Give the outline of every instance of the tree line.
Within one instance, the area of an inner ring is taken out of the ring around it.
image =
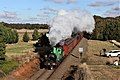
[[[9,28],[16,29],[36,29],[34,28],[39,29],[48,29],[49,26],[46,24],[32,24],[28,23],[24,24],[20,23],[22,24],[18,23],[17,24],[11,23],[6,23],[2,22],[4,25],[5,26]]]
[[[112,17],[108,17],[104,18],[99,16],[94,16],[95,22],[95,28],[91,34],[86,32],[84,32],[84,36],[88,38],[89,39],[100,40],[104,41],[109,40],[115,40],[120,41],[120,16],[114,18]]]

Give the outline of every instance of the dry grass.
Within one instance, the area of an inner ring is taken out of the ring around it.
[[[112,44],[106,41],[99,41],[93,40],[89,40],[88,43],[89,47],[88,45],[88,50],[86,56],[87,54],[88,59],[87,62],[88,66],[91,71],[92,75],[94,79],[95,80],[120,80],[120,76],[119,78],[120,73],[120,69],[115,68],[111,66],[106,65],[106,62],[111,58],[100,56],[100,55],[99,51],[103,49],[104,48],[108,50],[115,49],[120,49],[120,48],[117,47],[112,45]]]
[[[33,50],[33,44],[24,42],[19,42],[15,44],[7,44],[6,49],[6,54],[7,56],[16,55],[22,55],[31,50]]]
[[[19,41],[22,41],[22,38],[25,32],[27,31],[30,38],[31,39],[32,39],[32,35],[34,30],[20,29],[22,30],[17,30],[17,31],[19,34]],[[37,31],[40,33],[44,33],[48,32],[48,29],[41,29]]]
[[[16,31],[19,33],[23,33],[27,31],[27,32],[31,32],[31,34],[34,30],[22,29]],[[48,29],[39,29],[38,32],[42,33],[47,32],[48,32]]]
[[[114,49],[120,49],[120,48],[117,47],[112,45],[112,44],[106,41],[101,41],[89,40],[88,43],[89,47],[88,45],[88,49],[87,56],[89,57],[88,62],[88,64],[103,65],[106,64],[107,59],[108,61],[107,57],[100,56],[100,49],[101,51],[104,47],[107,51]]]
[[[24,57],[25,54],[33,51],[34,50],[33,47],[33,42],[31,41],[27,43],[22,41],[23,34],[27,31],[29,36],[30,36],[30,39],[32,39],[32,36],[33,30],[18,30],[19,38],[19,39],[18,43],[14,44],[6,44],[6,54],[7,58],[5,59],[7,59],[5,63],[4,61],[3,64],[1,62],[0,66],[0,70],[2,70],[6,73],[7,73],[11,72],[14,68],[15,67],[16,67],[20,64],[22,63],[18,63],[18,61],[17,60],[11,61],[15,58],[16,59],[17,58],[18,60],[20,58],[20,60],[22,59],[19,57],[22,57],[20,56]],[[48,31],[47,30],[39,30],[39,33],[43,33]],[[24,59],[23,60],[24,62]],[[1,77],[0,79],[1,80]]]
[[[22,30],[17,30],[17,31],[19,35],[19,42],[15,44],[7,44],[6,49],[6,54],[7,56],[14,55],[22,55],[26,53],[28,51],[33,50],[33,43],[30,41],[29,43],[23,42],[22,38],[23,38],[24,33],[27,31],[30,38],[31,40],[32,38],[32,34],[34,30],[20,29]],[[41,29],[37,31],[40,33],[44,33],[49,31],[46,29]]]
[[[12,55],[23,55],[27,53],[27,52],[32,50],[33,52],[33,42],[31,41],[32,39],[32,35],[34,30],[20,29],[22,30],[17,30],[19,36],[19,40],[18,43],[14,44],[6,44],[6,56],[10,57]],[[27,31],[30,38],[30,41],[28,42],[29,43],[23,42],[22,38],[23,40],[23,36],[26,31]],[[37,31],[40,33],[44,33],[49,31],[46,29],[41,29]]]

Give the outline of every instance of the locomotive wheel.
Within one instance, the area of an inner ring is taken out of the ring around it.
[[[51,65],[48,65],[46,68],[49,70],[53,70],[55,68]]]
[[[54,67],[52,66],[50,66],[50,70],[53,70]]]

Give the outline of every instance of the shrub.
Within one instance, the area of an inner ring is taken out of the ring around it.
[[[19,39],[19,36],[16,30],[11,31],[13,32],[14,36],[14,38],[13,43],[17,43]]]
[[[1,32],[1,28],[0,31],[0,60],[5,60],[5,47],[6,47],[4,42],[2,33]]]
[[[1,35],[3,36],[3,40],[4,42],[9,44],[13,43],[17,43],[19,38],[17,37],[19,37],[17,31],[13,30],[9,28],[7,28],[1,24],[0,25]]]
[[[30,38],[29,37],[28,33],[26,31],[23,36],[23,40],[24,42],[28,42]]]
[[[34,29],[34,31],[32,35],[33,40],[38,40],[39,36],[38,30],[36,29]]]

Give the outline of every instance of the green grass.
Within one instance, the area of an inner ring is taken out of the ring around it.
[[[11,60],[11,55],[23,55],[27,53],[28,51],[33,49],[33,45],[34,44],[25,42],[21,41],[17,42],[19,43],[13,44],[6,44],[6,51],[5,55],[7,56],[6,59],[6,61],[0,61],[0,70],[1,70],[6,74],[7,74],[17,68],[17,67],[21,64],[16,61]],[[10,58],[9,59],[9,57],[10,57]]]
[[[8,44],[6,48],[6,54],[7,56],[12,55],[21,55],[25,53],[25,51],[29,50],[33,48],[33,44],[29,43],[21,42],[19,42],[15,44],[10,45],[12,44]]]
[[[6,74],[7,74],[13,70],[20,65],[19,64],[19,63],[15,61],[4,61],[0,62],[0,69]]]
[[[5,55],[7,56],[7,60],[6,61],[2,61],[2,63],[0,60],[0,70],[1,70],[6,74],[7,74],[16,68],[21,64],[15,61],[11,60],[11,55],[23,55],[27,53],[28,51],[33,49],[33,43],[29,43],[25,42],[22,41],[22,36],[19,36],[19,42],[15,44],[7,44],[6,47],[6,51]],[[10,60],[9,58],[10,56]]]

